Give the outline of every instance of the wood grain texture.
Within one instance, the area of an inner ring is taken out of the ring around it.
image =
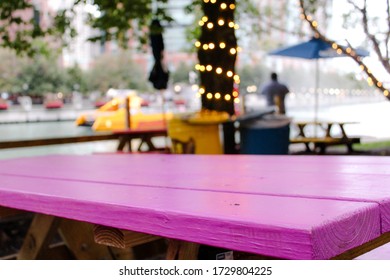
[[[45,253],[48,249],[48,247],[54,236],[57,230],[60,220],[59,218],[53,216],[41,214],[37,214],[34,218],[24,240],[23,244],[18,254],[17,259],[22,260],[26,260],[39,259],[44,257]]]
[[[197,155],[114,155],[73,156],[51,156],[0,161],[0,173],[67,180],[107,183],[121,185],[135,185],[153,188],[164,188],[198,190],[214,192],[225,192],[315,198],[379,203],[382,215],[382,222],[383,232],[390,231],[390,171],[388,167],[390,163],[390,158],[384,157],[342,156],[262,156],[240,155],[207,156]]]
[[[182,189],[158,188],[114,184],[8,176],[2,175],[0,182],[0,205],[30,211],[128,230],[191,242],[288,259],[327,259],[374,239],[381,235],[379,207],[376,203],[270,196],[224,192],[216,192]]]
[[[111,253],[107,247],[100,244],[94,243],[93,232],[93,225],[86,223],[78,221],[65,219],[61,219],[59,227],[59,232],[62,238],[76,259],[80,260],[103,259],[107,260],[112,258]]]
[[[162,238],[154,235],[147,234],[131,231],[125,230],[121,230],[117,228],[107,227],[99,225],[95,225],[93,229],[94,237],[96,243],[105,245],[123,249],[127,248],[131,248],[135,246],[140,245],[151,242],[157,240]]]

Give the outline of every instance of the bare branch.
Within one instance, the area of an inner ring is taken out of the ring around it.
[[[305,5],[304,0],[299,0],[299,3],[301,11],[301,18],[307,22],[314,33],[316,38],[320,38],[334,47],[335,46],[337,51],[350,57],[355,61],[366,74],[370,83],[374,85],[374,86],[382,91],[386,97],[390,100],[390,93],[389,89],[385,88],[382,82],[379,81],[357,54],[355,50],[351,47],[346,48],[339,45],[334,41],[326,37],[323,33],[319,31],[318,27],[318,23],[314,20],[312,16],[307,14],[307,11]],[[366,0],[364,0],[364,8],[359,8],[356,4],[349,1],[355,8],[361,11],[366,10]],[[367,15],[365,11],[364,14]],[[390,68],[388,72],[390,73]]]
[[[390,0],[387,0],[386,3],[387,7],[386,5],[387,18],[388,28],[386,36],[385,44],[386,56],[386,60],[389,61],[389,51],[390,33]]]

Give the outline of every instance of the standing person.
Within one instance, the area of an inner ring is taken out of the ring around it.
[[[267,101],[267,105],[270,106],[277,106],[279,115],[280,114],[284,114],[286,113],[285,106],[285,97],[289,92],[289,90],[286,85],[282,84],[278,82],[278,77],[276,73],[271,73],[271,81],[267,84],[264,87],[261,92],[262,95],[265,95]]]

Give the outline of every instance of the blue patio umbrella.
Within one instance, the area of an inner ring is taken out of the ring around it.
[[[317,121],[318,107],[318,89],[317,91],[319,80],[319,65],[318,63],[319,59],[335,58],[340,57],[345,57],[346,55],[342,54],[338,54],[336,50],[333,49],[331,44],[321,39],[317,38],[313,38],[308,41],[304,42],[294,45],[277,49],[273,51],[269,52],[269,55],[281,56],[293,58],[299,58],[316,61],[316,67],[315,90],[315,121]],[[368,56],[369,52],[361,49],[357,49],[355,53],[359,56]]]

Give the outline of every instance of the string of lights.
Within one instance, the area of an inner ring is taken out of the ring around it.
[[[334,41],[330,40],[319,31],[318,26],[318,21],[314,20],[312,16],[307,14],[303,0],[299,0],[300,12],[300,18],[308,22],[310,26],[314,33],[314,36],[321,39],[330,44],[335,51],[339,54],[343,54],[348,56],[352,58],[359,66],[362,71],[367,75],[367,82],[369,86],[374,86],[380,90],[384,96],[390,100],[389,89],[385,88],[382,82],[377,79],[369,68],[365,64],[362,60],[360,56],[357,55],[356,51],[351,47],[345,47],[338,44]]]
[[[194,67],[200,73],[201,81],[198,91],[198,97],[202,98],[202,104],[209,104],[211,109],[217,109],[220,107],[212,102],[225,102],[232,108],[229,104],[240,103],[237,86],[240,82],[240,78],[234,69],[236,57],[241,50],[237,45],[237,43],[234,32],[239,29],[239,25],[234,22],[234,12],[236,8],[235,0],[203,0],[203,9],[205,13],[197,23],[202,29],[202,35],[194,44],[198,51],[199,63]]]

